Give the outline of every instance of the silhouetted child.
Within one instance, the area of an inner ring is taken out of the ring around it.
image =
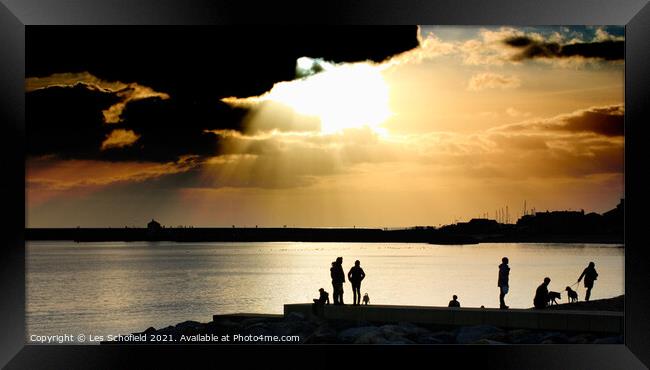
[[[363,303],[364,305],[368,305],[370,300],[368,294],[369,293],[365,293],[363,299]]]
[[[457,295],[453,295],[452,299],[453,300],[449,301],[448,307],[456,307],[460,308],[460,304],[458,300],[456,299],[458,298]]]

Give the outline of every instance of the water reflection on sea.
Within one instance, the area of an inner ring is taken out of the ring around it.
[[[613,245],[583,244],[484,244],[464,246],[386,243],[189,243],[155,242],[122,243],[28,242],[27,247],[27,334],[46,335],[76,333],[104,335],[140,331],[152,326],[159,328],[187,320],[210,321],[213,314],[244,312],[265,313],[282,313],[284,303],[311,302],[320,287],[332,293],[329,268],[335,257],[342,256],[346,273],[358,258],[367,275],[360,290],[368,293],[373,304],[446,306],[454,293],[464,307],[498,307],[497,268],[503,255],[510,258],[510,291],[506,298],[507,305],[514,308],[531,308],[534,291],[546,275],[551,278],[550,290],[562,292],[562,300],[566,301],[565,287],[574,283],[589,261],[594,261],[599,275],[592,293],[592,299],[607,298],[624,294],[624,249]],[[346,304],[352,301],[351,288],[346,281],[344,297]],[[585,288],[579,287],[578,292],[582,301]]]

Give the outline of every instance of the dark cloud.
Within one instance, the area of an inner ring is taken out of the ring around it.
[[[622,106],[610,106],[608,107],[602,107],[584,111],[578,115],[568,117],[565,121],[565,124],[561,126],[564,130],[576,132],[593,132],[602,135],[611,137],[624,136],[624,110]]]
[[[219,151],[219,137],[208,130],[229,129],[245,132],[251,131],[244,119],[248,110],[230,107],[219,99],[230,96],[254,96],[269,90],[276,82],[295,79],[297,59],[304,56],[319,58],[337,63],[370,60],[378,62],[418,46],[417,27],[316,27],[312,26],[280,27],[261,27],[245,26],[180,28],[168,27],[38,27],[28,28],[26,39],[26,77],[45,77],[60,73],[84,73],[102,81],[126,81],[168,95],[169,100],[152,97],[129,101],[119,113],[119,122],[106,124],[101,112],[125,99],[115,92],[86,85],[56,86],[27,92],[27,114],[28,156],[53,155],[63,158],[121,161],[128,160],[163,162],[173,161],[184,155],[213,156]],[[308,131],[318,129],[317,121],[296,122],[288,111],[276,107],[274,128]],[[102,151],[102,144],[116,128],[129,133],[129,145],[106,146]]]
[[[620,137],[624,136],[624,106],[621,104],[609,106],[595,107],[587,109],[576,111],[570,114],[557,116],[550,119],[542,120],[533,120],[496,127],[491,131],[499,132],[503,131],[520,132],[524,132],[529,130],[538,131],[566,131],[578,133],[592,133],[608,137]]]
[[[104,124],[102,110],[121,100],[117,96],[96,90],[92,90],[81,84],[71,87],[55,87],[31,92],[26,94],[27,150],[28,154],[35,156],[53,154],[66,158],[85,158],[99,151],[102,142],[112,129]]]
[[[573,57],[596,58],[611,61],[624,59],[624,41],[609,40],[593,42],[566,44],[562,44],[555,42],[551,42],[535,40],[527,36],[516,36],[505,39],[504,43],[512,47],[521,49],[521,52],[514,56],[513,60],[519,61],[528,59],[543,58],[566,58]]]
[[[182,99],[173,99],[164,100],[153,98],[129,103],[122,116],[123,120],[120,126],[134,131],[140,138],[135,144],[129,147],[106,151],[104,157],[111,160],[143,160],[163,162],[172,161],[183,155],[212,156],[218,154],[218,136],[205,130],[218,129],[227,129],[242,130],[241,122],[246,110],[233,108],[219,101],[189,101]]]
[[[247,110],[232,107],[219,101],[177,98],[171,99],[150,98],[130,102],[125,108],[120,123],[106,124],[101,111],[121,99],[114,93],[97,91],[80,84],[73,87],[53,87],[34,91],[26,94],[26,111],[28,152],[29,156],[53,155],[65,159],[93,159],[115,161],[128,160],[162,162],[174,161],[185,155],[213,156],[217,154],[218,136],[205,130],[214,129],[227,129],[242,130],[242,120]],[[102,149],[102,144],[114,130],[131,130],[138,138],[132,145]]]
[[[44,76],[64,72],[88,72],[104,80],[135,82],[169,94],[173,97],[184,96],[221,98],[231,96],[252,96],[261,94],[271,88],[275,82],[295,79],[297,59],[304,56],[340,63],[370,60],[378,62],[418,46],[416,26],[369,27],[365,26],[246,26],[219,27],[89,27],[30,27],[26,32],[26,77]]]

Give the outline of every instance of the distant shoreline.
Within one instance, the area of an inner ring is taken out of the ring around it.
[[[331,228],[240,228],[162,228],[155,230],[143,228],[25,228],[25,241],[53,241],[98,242],[120,241],[124,242],[147,241],[196,242],[350,242],[383,243],[397,242],[412,243],[425,243],[445,245],[466,245],[484,243],[574,243],[597,244],[624,244],[622,235],[608,233],[578,234],[540,234],[524,233],[512,228],[506,228],[497,233],[484,234],[451,232],[439,229],[422,227],[406,229]]]

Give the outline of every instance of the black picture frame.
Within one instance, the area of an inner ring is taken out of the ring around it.
[[[647,1],[558,0],[544,1],[499,0],[387,1],[367,0],[315,3],[286,3],[268,2],[257,4],[246,1],[160,0],[61,0],[57,1],[2,0],[0,8],[0,120],[3,126],[2,165],[5,221],[2,236],[0,279],[2,296],[0,318],[0,363],[9,368],[112,368],[133,367],[136,360],[184,364],[197,359],[207,360],[210,367],[223,364],[226,356],[235,365],[247,368],[257,365],[328,367],[344,361],[347,366],[360,366],[371,358],[382,361],[384,365],[401,366],[412,364],[441,365],[448,361],[455,366],[471,365],[489,368],[635,369],[650,366],[650,290],[647,285],[650,280],[648,253],[643,238],[648,185],[643,169],[644,145],[643,127],[650,113],[650,74],[647,67],[650,56],[650,7]],[[164,25],[297,24],[418,24],[455,25],[626,25],[625,104],[625,341],[625,345],[523,345],[491,346],[444,345],[434,346],[244,346],[74,346],[32,345],[25,342],[25,192],[25,126],[24,117],[25,27],[32,25]],[[350,359],[336,359],[340,356],[353,355]]]

